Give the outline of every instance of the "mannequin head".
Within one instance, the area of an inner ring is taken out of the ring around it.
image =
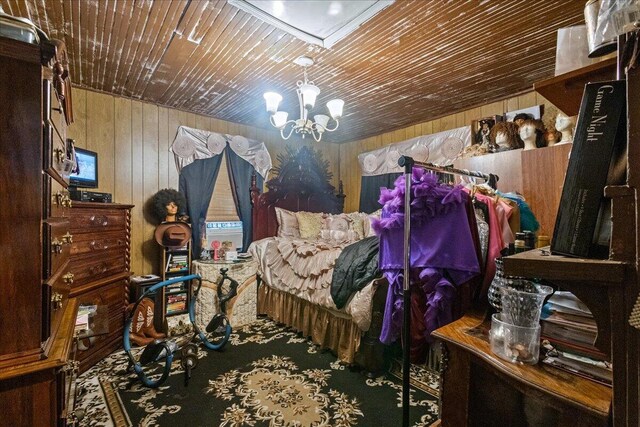
[[[180,215],[186,211],[186,200],[183,194],[173,189],[162,189],[155,194],[152,199],[153,213],[158,222],[171,221],[169,222],[182,220],[184,218]]]
[[[504,151],[514,149],[523,148],[524,144],[518,133],[519,127],[515,122],[499,122],[491,129],[491,141],[493,146],[496,147],[496,151]]]
[[[519,129],[519,135],[524,143],[524,149],[527,150],[545,146],[545,142],[543,136],[543,130],[542,123],[538,120],[527,119],[523,122]]]
[[[575,126],[575,121],[573,117],[570,117],[561,112],[559,112],[556,117],[555,124],[555,129],[561,133],[561,138],[559,143],[565,143],[572,142],[573,138],[573,129]]]
[[[525,120],[532,119],[532,116],[526,113],[519,113],[514,116],[513,121],[517,126],[521,126],[522,124]]]

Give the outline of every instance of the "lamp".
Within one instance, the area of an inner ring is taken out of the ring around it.
[[[317,97],[320,93],[320,89],[307,79],[307,67],[314,64],[313,58],[302,56],[294,60],[294,63],[303,67],[303,71],[304,81],[298,81],[296,90],[299,102],[300,118],[296,120],[288,120],[288,113],[283,111],[278,111],[278,106],[282,100],[282,96],[275,92],[268,92],[264,94],[267,112],[270,113],[270,121],[273,126],[280,130],[282,138],[286,140],[290,138],[293,133],[300,134],[303,138],[307,135],[311,135],[318,143],[321,139],[322,135],[325,131],[332,132],[338,128],[340,119],[343,113],[344,101],[340,99],[333,99],[327,102],[327,107],[331,117],[323,114],[314,115],[313,120],[309,119],[309,112],[315,105]],[[335,120],[335,127],[329,128],[329,119]]]

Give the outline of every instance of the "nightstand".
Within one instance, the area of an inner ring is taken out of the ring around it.
[[[250,258],[236,261],[192,261],[192,273],[202,276],[202,286],[196,307],[196,321],[199,326],[204,328],[214,315],[221,312],[218,291],[218,284],[222,276],[221,269],[227,269],[226,274],[228,278],[237,282],[236,295],[224,303],[227,316],[233,328],[253,323],[257,317],[257,270],[258,264],[256,260]],[[229,290],[230,280],[225,280],[221,295],[222,299]]]

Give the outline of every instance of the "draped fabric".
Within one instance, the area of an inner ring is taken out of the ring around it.
[[[222,160],[222,155],[220,154],[204,159],[199,159],[194,161],[182,169],[179,176],[179,191],[184,194],[187,201],[187,211],[191,221],[192,231],[192,258],[196,259],[200,258],[201,250],[201,234],[204,229],[207,211],[212,195]]]
[[[229,147],[225,148],[230,181],[236,207],[237,214],[243,225],[243,240],[242,251],[245,252],[252,240],[252,210],[250,190],[251,186],[251,178],[255,171],[254,167],[247,161],[238,155]],[[263,185],[263,179],[261,175],[256,174],[256,188],[261,189]]]
[[[233,136],[184,126],[180,126],[169,150],[174,153],[176,167],[179,172],[185,167],[197,160],[205,159],[219,155],[228,147],[236,154],[252,165],[263,178],[267,179],[269,171],[272,167],[272,160],[264,143],[237,135]]]
[[[402,174],[399,173],[389,173],[380,175],[370,176],[363,175],[361,178],[361,187],[359,209],[360,212],[371,213],[381,208],[381,206],[378,201],[381,188],[393,188],[395,180]]]

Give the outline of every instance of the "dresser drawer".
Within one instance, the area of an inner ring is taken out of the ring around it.
[[[51,334],[54,334],[61,320],[71,287],[73,281],[73,277],[70,273],[70,266],[69,262],[65,262],[56,272],[44,285],[44,300],[46,305],[45,309],[49,314]]]
[[[69,185],[69,176],[73,167],[73,161],[71,158],[71,154],[67,151],[65,143],[50,121],[43,122],[43,130],[44,162],[43,169],[49,173],[53,178],[63,184]]]
[[[124,295],[125,291],[126,280],[119,280],[103,287],[85,293],[77,297],[80,305],[95,305],[99,307],[99,319],[95,319],[90,328],[94,328],[98,334],[91,338],[82,339],[78,344],[76,358],[81,364],[82,371],[120,346],[122,341],[122,333],[124,322],[125,299]],[[107,327],[105,331],[105,322]]]
[[[122,210],[112,209],[75,209],[71,219],[71,230],[72,234],[104,232],[111,231],[125,230],[127,226],[127,219],[126,212]]]
[[[43,228],[44,273],[45,281],[51,276],[63,265],[68,261],[70,253],[73,237],[69,232],[69,223],[68,219],[50,219],[45,222]]]
[[[72,203],[69,192],[62,184],[45,174],[44,176],[45,183],[44,212],[46,217],[69,218],[71,215],[71,209]]]
[[[71,265],[70,270],[73,275],[73,288],[79,287],[100,279],[103,279],[116,274],[128,271],[127,258],[127,253],[122,248],[117,248],[106,251],[97,256],[91,253],[77,256],[71,255]]]
[[[78,256],[76,255],[93,254],[96,256],[101,256],[106,252],[116,249],[123,251],[127,249],[127,239],[126,230],[114,231],[99,233],[84,233],[76,234],[71,245],[70,250],[71,255]]]

